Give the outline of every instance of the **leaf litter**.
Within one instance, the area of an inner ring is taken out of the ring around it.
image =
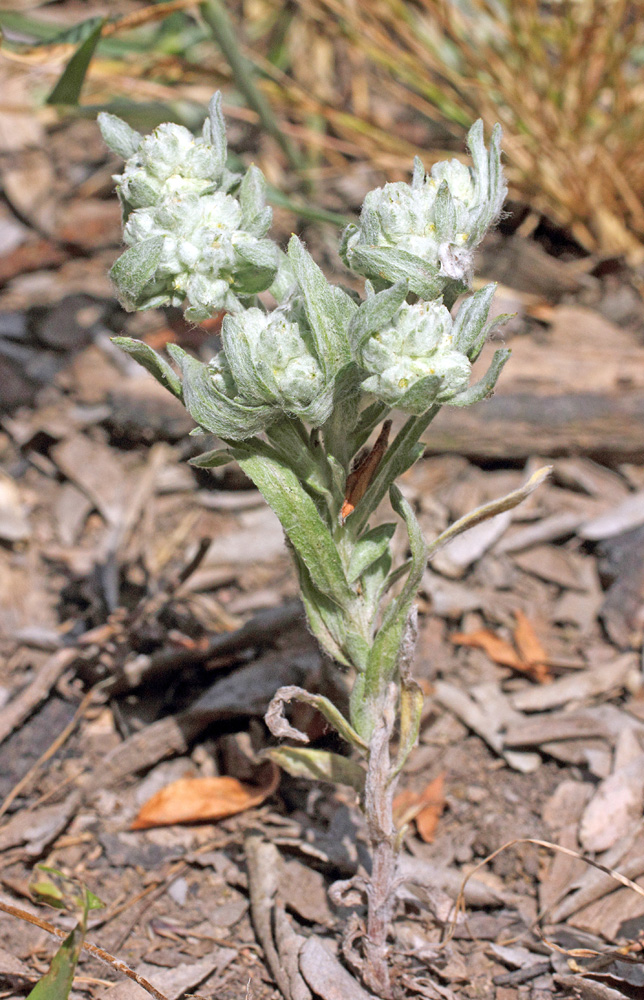
[[[81,875],[108,906],[88,936],[129,962],[170,998],[192,991],[228,1000],[250,993],[258,1000],[275,997],[274,978],[293,996],[362,996],[343,959],[329,885],[357,874],[367,862],[352,790],[290,776],[258,784],[225,740],[248,735],[256,759],[271,746],[261,719],[277,687],[293,685],[342,697],[342,677],[321,657],[303,626],[282,535],[242,476],[229,465],[209,475],[186,464],[199,451],[182,409],[150,380],[141,379],[111,350],[110,333],[178,342],[208,357],[217,349],[217,326],[191,331],[169,315],[123,315],[114,304],[104,272],[119,250],[116,221],[97,195],[79,209],[72,159],[100,189],[98,172],[113,169],[99,148],[87,121],[63,123],[56,137],[22,115],[2,217],[15,233],[0,257],[0,377],[2,388],[0,516],[0,776],[12,776],[4,796],[26,778],[0,821],[2,900],[21,901],[34,857]],[[635,943],[644,924],[643,897],[580,859],[579,853],[636,881],[644,878],[642,634],[642,428],[631,390],[618,382],[625,365],[636,372],[641,350],[636,329],[618,329],[602,317],[602,278],[574,304],[528,303],[504,388],[489,402],[489,433],[451,413],[427,442],[432,449],[402,480],[430,539],[472,509],[520,487],[532,471],[550,460],[554,477],[526,502],[443,548],[424,575],[417,674],[428,695],[419,746],[401,783],[400,822],[407,820],[401,896],[391,945],[401,990],[426,996],[540,1000],[557,990],[588,997],[631,996],[639,957]],[[1,914],[2,947],[33,974],[42,942],[40,930]],[[90,687],[97,693],[73,730],[49,758],[45,752],[69,722],[49,733],[48,706],[76,707]],[[462,880],[487,855],[513,839],[516,843],[465,885],[468,914],[440,950]],[[167,802],[162,826],[141,821],[140,789],[153,776]],[[85,994],[102,996],[99,980],[116,976],[85,953],[79,960]],[[296,720],[320,749],[338,751],[313,711]],[[71,226],[85,233],[82,255],[66,252]],[[556,416],[598,406],[582,426]],[[576,358],[584,341],[584,382],[597,392],[582,394]],[[535,414],[523,409],[527,384],[536,391]],[[533,841],[554,842],[571,853],[553,855]],[[29,99],[12,81],[16,107]],[[604,955],[608,972],[586,969]],[[614,405],[620,429],[602,414]]]

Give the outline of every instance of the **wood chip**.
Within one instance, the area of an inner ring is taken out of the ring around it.
[[[580,825],[579,835],[581,844],[586,851],[601,852],[613,846],[619,839],[628,835],[640,820],[644,806],[644,754],[640,753],[636,758],[607,777],[600,785],[584,812]]]
[[[610,511],[584,524],[579,530],[580,537],[590,541],[597,541],[615,536],[644,524],[644,490],[630,495]]]
[[[0,539],[11,543],[23,541],[30,537],[31,530],[18,487],[12,478],[6,473],[0,471]]]
[[[591,560],[575,553],[569,552],[563,548],[547,545],[540,545],[523,552],[514,555],[513,560],[524,572],[528,572],[547,582],[554,583],[563,588],[583,591],[587,589],[586,578],[592,570]]]
[[[572,701],[579,701],[605,694],[613,690],[622,690],[625,686],[630,674],[637,669],[637,659],[633,654],[629,653],[618,657],[613,661],[590,670],[578,671],[571,675],[559,679],[548,685],[527,688],[510,696],[510,701],[514,708],[520,711],[543,711],[565,705]]]
[[[307,939],[300,954],[300,969],[306,981],[316,995],[326,1000],[376,1000],[371,994],[367,993],[340,963],[319,938],[312,936]]]
[[[73,663],[78,654],[76,650],[67,648],[58,651],[45,662],[39,669],[33,681],[0,710],[0,743],[13,733],[49,694],[68,666]]]
[[[538,754],[524,753],[504,748],[501,730],[511,723],[520,721],[516,714],[512,712],[511,705],[503,696],[498,688],[494,691],[488,686],[486,697],[487,703],[484,708],[479,705],[465,692],[455,686],[444,681],[437,681],[434,688],[434,699],[454,714],[467,726],[478,735],[497,753],[503,756],[509,765],[515,769],[525,773],[537,770],[542,761]],[[491,700],[494,696],[496,711],[492,708]]]

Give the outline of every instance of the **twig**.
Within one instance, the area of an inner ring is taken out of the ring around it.
[[[78,652],[75,648],[66,648],[57,652],[40,667],[33,681],[14,698],[7,705],[0,713],[0,743],[7,739],[24,721],[47,696],[65,670],[77,658]]]
[[[111,955],[102,949],[88,942],[84,941],[81,946],[83,950],[91,954],[104,963],[125,975],[136,983],[157,1000],[168,1000],[168,998],[145,979],[120,960]],[[61,939],[65,939],[68,935],[68,931],[63,930],[22,909],[0,901],[0,909],[10,915],[36,926]]]
[[[87,692],[81,701],[72,719],[52,743],[49,747],[18,782],[8,794],[0,806],[0,817],[4,815],[15,799],[29,783],[39,768],[51,758],[64,744],[72,733],[91,702],[96,692],[96,686]]]
[[[299,601],[291,601],[281,606],[260,611],[236,631],[213,636],[206,648],[162,650],[143,660],[139,657],[133,664],[126,665],[122,675],[116,678],[110,690],[111,696],[131,690],[153,678],[157,680],[165,675],[183,667],[200,664],[216,657],[225,656],[271,640],[291,627],[303,617],[302,606]]]

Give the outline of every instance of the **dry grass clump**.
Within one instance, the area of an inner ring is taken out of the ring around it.
[[[503,124],[508,173],[515,195],[558,225],[568,228],[587,250],[607,254],[641,255],[644,237],[644,3],[621,0],[389,0],[301,0],[289,28],[292,84],[281,78],[293,110],[323,117],[345,144],[333,147],[334,158],[354,152],[391,171],[410,155],[428,142],[405,127],[422,112],[429,130],[431,121],[459,140],[470,122],[481,115],[489,127],[497,120]],[[401,109],[390,134],[382,106]],[[349,111],[343,110],[337,94],[344,78]]]

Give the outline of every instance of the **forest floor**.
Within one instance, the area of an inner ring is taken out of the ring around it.
[[[107,155],[94,122],[78,120],[54,125],[1,164],[5,195],[0,214],[0,901],[68,926],[31,903],[27,888],[33,865],[41,861],[82,879],[106,906],[91,916],[88,939],[135,969],[171,1000],[192,993],[224,1000],[277,998],[259,904],[250,910],[250,899],[280,900],[288,915],[280,947],[312,936],[338,954],[348,912],[329,903],[327,887],[369,863],[354,793],[278,775],[260,754],[271,743],[261,717],[278,686],[295,683],[343,697],[344,680],[321,656],[305,627],[280,524],[242,474],[230,467],[207,474],[186,464],[204,446],[179,404],[114,348],[109,336],[124,332],[160,348],[171,339],[207,358],[217,349],[217,323],[190,329],[175,311],[127,315],[117,305],[106,274],[120,247],[120,217],[110,178],[119,164]],[[526,236],[512,213],[479,255],[483,279],[500,281],[494,309],[515,314],[502,336],[514,351],[494,398],[467,411],[442,413],[427,434],[427,453],[401,482],[429,538],[474,507],[518,487],[537,466],[552,464],[551,479],[523,505],[482,525],[441,552],[424,575],[416,673],[428,696],[419,743],[401,779],[397,817],[410,819],[403,845],[410,882],[400,900],[391,939],[394,978],[401,997],[526,999],[644,997],[644,965],[637,960],[644,933],[644,896],[575,857],[527,841],[546,840],[644,882],[644,402],[644,318],[638,277],[618,261],[595,261],[543,226]],[[50,962],[56,940],[41,929],[0,912],[0,987],[3,997],[25,996]],[[72,995],[128,1000],[147,995],[132,982],[84,954]],[[275,219],[284,237],[295,227],[341,280],[330,226],[306,230],[281,209]],[[158,791],[183,778],[203,779],[176,786],[150,829],[142,808]],[[472,876],[465,889],[465,913],[449,931],[461,880],[489,854],[518,839]],[[299,717],[318,747],[333,745],[319,717]],[[241,783],[215,799],[197,791],[224,774]],[[322,998],[343,995],[331,975],[314,989]],[[265,841],[278,849],[269,873],[257,847]]]

